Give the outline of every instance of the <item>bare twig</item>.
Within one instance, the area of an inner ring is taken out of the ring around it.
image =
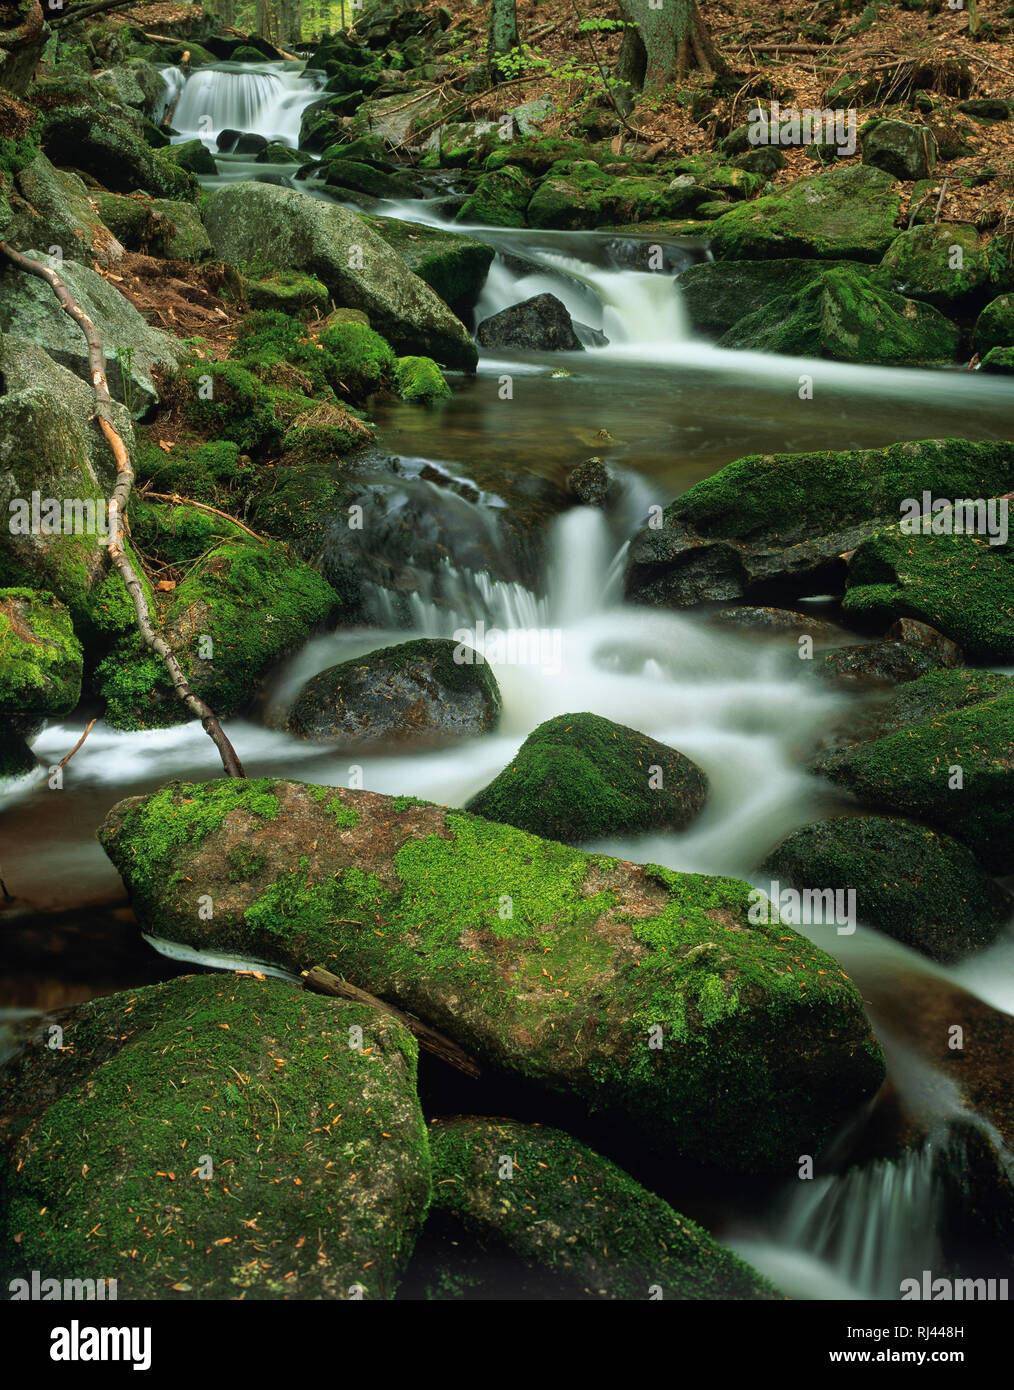
[[[70,760],[83,744],[97,721],[97,718],[92,718],[87,725],[77,742],[73,747],[60,761],[57,765],[60,768],[65,767]]]
[[[117,470],[113,491],[108,503],[109,536],[106,545],[111,561],[121,576],[134,606],[136,623],[145,643],[162,658],[178,698],[198,718],[218,749],[227,775],[242,778],[246,775],[238,756],[213,711],[192,689],[171,647],[156,629],[141,580],[128,559],[125,549],[125,516],[134,479],[134,471],[124,440],[113,422],[103,346],[94,323],[75,300],[61,278],[46,265],[15,250],[5,242],[0,242],[0,252],[18,268],[47,282],[53,290],[63,309],[81,328],[87,341],[92,383],[96,401],[95,416],[113,454]]]

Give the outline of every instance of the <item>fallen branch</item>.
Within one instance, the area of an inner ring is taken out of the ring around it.
[[[96,403],[95,416],[114,456],[117,472],[113,491],[108,503],[109,536],[106,545],[111,561],[119,572],[134,606],[137,626],[145,643],[162,658],[178,698],[198,718],[218,749],[227,775],[244,779],[246,775],[236,752],[211,708],[194,693],[171,647],[156,630],[141,580],[125,553],[125,517],[135,473],[124,441],[113,421],[103,345],[93,322],[77,303],[60,277],[46,265],[15,250],[5,242],[0,242],[0,252],[18,268],[47,282],[53,290],[63,309],[81,328],[86,338]]]
[[[57,18],[50,21],[50,26],[54,28],[61,27],[78,21],[96,13],[125,8],[140,8],[147,4],[158,3],[158,0],[97,0],[97,2],[69,12]]]
[[[316,967],[302,973],[304,987],[318,993],[369,1005],[398,1019],[417,1039],[421,1048],[473,1078],[479,1078],[481,1071],[477,1063],[454,1042],[441,1033],[384,1001],[362,990],[322,967]]]
[[[167,501],[176,504],[191,506],[213,514],[225,519],[243,531],[261,544],[266,544],[265,538],[261,536],[236,518],[218,508],[178,494],[163,494],[142,489],[138,495],[147,500]]]
[[[73,747],[60,761],[57,765],[61,769],[65,767],[70,760],[83,744],[97,721],[97,718],[92,718],[87,725],[77,742]]]

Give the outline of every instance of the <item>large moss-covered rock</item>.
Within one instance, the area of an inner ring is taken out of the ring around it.
[[[36,345],[5,334],[0,341],[0,372],[6,391],[0,398],[0,511],[6,522],[0,529],[0,584],[28,585],[51,592],[68,605],[79,632],[91,601],[91,594],[107,571],[107,556],[96,528],[105,518],[105,503],[116,477],[114,458],[94,418],[94,393],[80,378],[55,362]],[[113,404],[113,420],[131,450],[134,446],[133,422],[124,407]],[[42,502],[48,499],[58,500],[61,526],[51,533],[41,525]],[[39,525],[35,530],[31,515],[32,493],[38,493]],[[27,508],[29,530],[22,532],[19,521]],[[68,526],[64,521],[67,500],[71,503]]]
[[[798,889],[855,891],[857,919],[938,960],[952,962],[991,944],[1009,915],[1011,898],[991,880],[965,845],[927,827],[894,817],[847,816],[805,826],[793,832],[774,849],[762,866],[763,872]]]
[[[292,271],[284,270],[258,278],[242,276],[241,281],[244,294],[251,308],[256,310],[281,312],[303,318],[326,314],[330,298],[327,287],[315,277]]]
[[[896,235],[896,222],[900,212],[900,197],[896,180],[880,169],[851,165],[833,168],[733,209],[714,223],[711,232],[713,254],[719,259],[763,259],[801,256],[879,261]]]
[[[913,227],[903,232],[891,243],[876,274],[878,279],[889,288],[911,299],[922,299],[945,311],[953,311],[955,306],[966,306],[984,294],[989,281],[989,269],[984,248],[974,227],[962,224],[929,224]]]
[[[16,175],[16,190],[11,196],[13,216],[5,238],[18,250],[25,251],[34,246],[50,247],[59,246],[65,259],[110,266],[121,258],[123,249],[115,235],[93,203],[92,198],[80,177],[70,172],[56,169],[40,150]]]
[[[206,261],[214,252],[209,236],[192,204],[180,201],[123,196],[96,191],[93,196],[102,220],[124,246],[131,250],[193,262]]]
[[[780,296],[736,323],[719,341],[719,347],[891,366],[953,363],[962,337],[958,328],[930,304],[874,288],[868,277],[845,266],[827,271],[797,293]]]
[[[996,347],[1014,347],[1014,293],[1008,293],[993,300],[984,308],[977,321],[973,333],[973,346],[977,352],[984,355]]]
[[[561,1130],[486,1117],[438,1121],[428,1130],[434,1169],[434,1198],[427,1224],[427,1236],[437,1228],[443,1239],[438,1273],[430,1275],[427,1293],[433,1299],[452,1297],[466,1251],[479,1279],[470,1296],[564,1299],[646,1300],[652,1296],[680,1300],[771,1300],[780,1297],[776,1289],[729,1250],[609,1161]]]
[[[99,837],[124,879],[143,930],[192,948],[241,951],[294,971],[321,963],[445,1031],[482,1062],[606,1114],[631,1137],[729,1169],[795,1171],[799,1152],[815,1152],[883,1078],[883,1064],[856,991],[831,958],[781,924],[750,925],[750,885],[593,856],[463,813],[367,793],[264,779],[247,782],[230,780],[170,785],[153,795],[125,800],[110,811]],[[215,901],[213,918],[197,910],[202,893]]]
[[[51,716],[71,713],[81,697],[82,652],[66,608],[50,594],[23,588],[0,589],[0,715],[29,714]]]
[[[131,126],[113,116],[107,116],[85,105],[57,105],[46,112],[42,128],[42,147],[53,164],[74,168],[91,175],[110,191],[121,193],[140,191],[156,197],[196,201],[200,188],[193,174],[158,154]]]
[[[684,183],[677,179],[667,183],[664,178],[639,176],[613,177],[588,159],[555,166],[537,188],[527,208],[527,222],[533,227],[551,229],[580,229],[640,222],[686,215],[713,195],[689,176]]]
[[[431,405],[440,400],[450,398],[453,393],[436,363],[426,357],[408,356],[399,358],[395,371],[395,385],[400,398],[411,403]]]
[[[877,732],[857,743],[822,754],[813,765],[818,772],[851,791],[863,805],[925,821],[965,843],[990,873],[1002,874],[1014,871],[1014,680],[981,672],[943,671],[930,674],[901,688],[879,713]]]
[[[581,713],[560,715],[541,724],[528,736],[509,766],[469,801],[467,809],[488,819],[510,825],[550,839],[576,843],[605,837],[685,829],[703,809],[708,789],[707,777],[685,755],[639,732],[596,715]]]
[[[525,211],[532,197],[532,189],[529,180],[521,170],[511,165],[480,176],[473,191],[456,215],[456,220],[467,223],[505,227],[524,227],[526,223]]]
[[[199,175],[214,176],[217,172],[217,166],[211,153],[202,140],[196,138],[176,144],[171,144],[161,148],[157,157],[164,162],[168,162],[178,168]]]
[[[795,295],[823,276],[830,263],[796,258],[755,261],[706,261],[688,267],[676,278],[681,297],[695,330],[711,336],[720,336],[745,317],[765,308],[773,301],[782,297]],[[831,262],[830,265],[851,265],[857,275],[869,276],[871,267],[858,263]]]
[[[366,224],[349,211],[292,189],[241,181],[219,190],[210,196],[203,216],[219,256],[237,262],[260,256],[286,268],[308,272],[321,280],[338,303],[366,311],[373,326],[401,353],[427,355],[447,366],[471,370],[478,354],[464,326],[426,283],[409,271],[401,257]]]
[[[34,249],[27,254],[58,271],[73,296],[98,329],[106,353],[110,394],[140,416],[159,400],[151,371],[154,366],[177,367],[189,356],[187,346],[167,333],[149,326],[134,306],[97,272],[76,262],[60,262]],[[8,264],[0,272],[0,330],[42,346],[50,357],[91,384],[91,369],[87,342],[81,328],[64,311],[49,284]]]
[[[863,166],[873,166],[901,180],[913,181],[928,178],[936,163],[937,145],[932,131],[927,125],[917,126],[896,120],[876,119],[866,123],[860,133]]]
[[[449,639],[419,638],[328,668],[311,679],[298,695],[289,719],[290,730],[302,738],[354,747],[371,744],[430,743],[477,736],[493,729],[499,716],[501,701],[497,683],[489,667],[469,648],[466,662],[455,661],[461,648]]]
[[[370,1007],[317,997],[285,982],[209,973],[95,999],[61,1019],[65,1046],[53,1051],[43,1030],[5,1072],[1,1089],[10,1159],[6,1180],[5,1265],[11,1278],[42,1269],[48,1277],[116,1279],[118,1299],[391,1298],[410,1256],[428,1202],[430,1166],[426,1133],[416,1093],[416,1044],[398,1021]],[[352,1029],[362,1029],[362,1046],[351,1045]]]
[[[259,544],[245,537],[225,540],[205,555],[175,590],[159,616],[162,629],[196,692],[222,719],[247,709],[256,695],[260,681],[281,658],[304,641],[337,607],[338,597],[326,581],[279,542]],[[191,717],[173,692],[161,659],[138,646],[132,633],[105,658],[99,669],[99,688],[107,703],[106,720],[119,728],[158,727],[176,723]]]
[[[684,606],[707,600],[735,599],[745,595],[765,601],[844,587],[846,555],[876,531],[899,521],[902,503],[929,491],[936,497],[993,497],[1008,490],[1014,456],[1012,444],[930,440],[892,445],[886,449],[747,456],[697,484],[666,508],[660,528],[646,527],[634,537],[630,549],[626,591],[638,601]]]
[[[1014,662],[1014,555],[1009,544],[993,546],[985,537],[973,535],[903,535],[895,527],[865,541],[850,559],[843,610],[857,625],[883,628],[897,618],[911,618],[930,625],[958,644],[971,661],[1009,664]]]
[[[494,254],[493,248],[466,235],[397,219],[361,215],[363,220],[395,250],[411,271],[425,281],[450,307],[463,306],[473,301],[482,289]]]

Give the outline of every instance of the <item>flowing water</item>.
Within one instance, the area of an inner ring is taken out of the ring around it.
[[[704,769],[712,787],[706,812],[688,832],[608,841],[588,847],[684,870],[752,878],[765,852],[794,827],[842,809],[838,793],[802,771],[809,753],[855,700],[812,681],[792,639],[750,636],[710,626],[706,614],[635,608],[623,602],[621,584],[626,543],[653,503],[663,504],[732,459],[751,452],[875,446],[931,436],[1009,437],[1013,390],[1004,380],[958,371],[899,371],[727,352],[694,338],[672,276],[705,253],[698,244],[667,240],[662,271],[649,269],[650,237],[472,229],[498,252],[475,309],[476,321],[543,289],[559,295],[579,322],[608,341],[581,353],[484,355],[475,378],[453,378],[454,397],[434,411],[378,401],[374,414],[383,444],[410,474],[423,468],[475,482],[479,495],[458,499],[457,523],[496,544],[495,515],[510,503],[501,484],[508,468],[556,481],[592,452],[608,459],[621,484],[611,515],[579,506],[555,519],[547,565],[511,583],[446,561],[407,600],[375,586],[368,598],[369,625],[316,637],[279,672],[259,721],[232,721],[228,730],[249,773],[348,785],[460,806],[507,764],[531,729],[550,716],[585,709],[634,727],[683,751]],[[888,1053],[891,1090],[922,1127],[922,1139],[849,1164],[874,1120],[874,1109],[858,1117],[829,1168],[747,1211],[731,1200],[712,1225],[794,1297],[898,1298],[899,1279],[939,1265],[942,1183],[954,1120],[974,1122],[953,1082],[917,1041],[917,1019],[900,1017],[898,1000],[912,987],[984,1001],[1004,1014],[1014,1013],[1014,932],[983,954],[947,971],[862,925],[852,938],[816,925],[804,928],[859,984]],[[504,698],[497,732],[442,751],[349,759],[271,728],[305,681],[322,668],[416,634],[459,636],[463,629],[486,653]],[[166,731],[121,734],[99,723],[68,766],[62,791],[49,790],[42,772],[9,793],[3,874],[12,892],[38,912],[96,912],[107,925],[123,910],[122,888],[93,835],[112,802],[176,778],[202,779],[216,774],[214,751],[198,723]],[[290,65],[221,65],[166,84],[179,138],[213,139],[227,126],[295,143],[301,112],[319,88]],[[131,956],[101,925],[92,992],[140,982],[157,958]],[[10,983],[5,999],[20,1007],[60,1002],[59,966],[42,982],[28,971]],[[44,765],[55,763],[75,742],[83,724],[72,721],[46,728],[33,745]],[[440,199],[370,206],[385,215],[438,224]],[[224,161],[218,182],[288,170]],[[87,972],[65,997],[88,995]],[[814,612],[830,610],[824,596],[813,595]],[[812,381],[812,398],[800,398],[802,378]]]

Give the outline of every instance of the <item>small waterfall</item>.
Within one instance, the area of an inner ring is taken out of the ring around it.
[[[561,517],[556,526],[549,583],[552,620],[562,626],[568,626],[602,611],[606,604],[613,559],[616,549],[601,509],[583,506],[574,508]]]
[[[179,67],[173,66],[160,69],[160,75],[165,85],[165,92],[161,103],[156,109],[153,114],[154,123],[160,126],[168,113],[174,112],[176,106],[187,79]]]
[[[180,140],[198,138],[214,149],[221,130],[230,129],[262,135],[266,139],[297,148],[303,111],[319,94],[322,74],[308,75],[284,63],[246,64],[223,63],[194,72],[185,79],[172,122]]]

